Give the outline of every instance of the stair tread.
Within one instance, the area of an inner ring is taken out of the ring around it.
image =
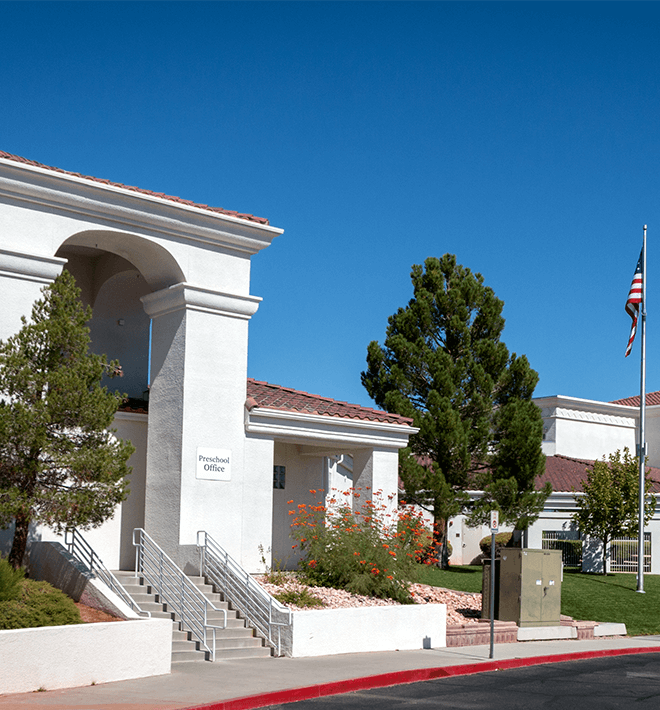
[[[264,642],[245,622],[231,606],[228,602],[222,601],[222,595],[214,591],[214,586],[201,576],[188,577],[197,588],[218,610],[207,610],[207,621],[211,626],[222,627],[215,630],[216,647],[215,660],[219,661],[246,658],[271,656],[271,649]],[[177,614],[169,609],[167,603],[160,600],[159,596],[145,579],[133,571],[115,571],[114,574],[140,608],[151,613],[152,617],[172,619],[173,624],[172,637],[172,663],[196,662],[210,660],[209,654],[181,623]],[[210,647],[213,642],[213,630],[207,628],[206,641]],[[227,613],[225,626],[225,616],[223,608]]]

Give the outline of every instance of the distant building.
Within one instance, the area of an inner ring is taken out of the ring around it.
[[[595,461],[626,447],[634,454],[638,440],[639,396],[610,402],[602,402],[563,396],[553,396],[534,399],[542,413],[544,425],[543,451],[547,455],[545,474],[536,481],[538,489],[549,481],[554,489],[540,517],[527,531],[527,546],[531,548],[562,547],[567,562],[578,565],[578,559],[585,570],[599,572],[602,568],[602,548],[598,541],[583,539],[570,519],[576,511],[576,497],[582,490],[581,481],[586,479],[588,469]],[[452,561],[456,564],[468,564],[480,555],[479,541],[490,532],[487,527],[471,528],[466,527],[464,515],[453,520],[449,538],[453,548]],[[649,477],[653,480],[652,491],[660,496],[660,391],[647,394],[647,417],[646,434],[649,456]],[[660,574],[660,507],[646,529],[647,545],[647,571]],[[614,541],[607,567],[613,571],[636,571],[636,553],[631,545]],[[580,546],[570,541],[583,541]],[[568,561],[569,551],[574,557]]]

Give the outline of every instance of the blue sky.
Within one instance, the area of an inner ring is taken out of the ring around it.
[[[660,4],[655,2],[471,2],[29,3],[0,2],[2,37],[0,44],[0,148],[46,164],[264,217],[286,231],[252,261],[252,293],[265,299],[250,325],[249,376],[365,405],[373,404],[359,382],[369,341],[383,340],[388,317],[411,298],[410,267],[430,256],[455,253],[460,263],[480,273],[506,305],[504,340],[511,351],[526,354],[541,378],[535,394],[610,400],[639,393],[639,342],[628,359],[623,357],[631,322],[623,309],[641,245],[642,225],[648,223],[648,390],[660,389],[660,203]]]

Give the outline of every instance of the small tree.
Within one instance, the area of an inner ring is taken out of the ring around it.
[[[120,374],[119,363],[89,352],[89,330],[85,324],[92,316],[91,308],[83,308],[73,277],[65,270],[52,284],[43,289],[43,298],[34,304],[30,321],[23,317],[21,331],[0,344],[0,526],[6,529],[14,520],[15,530],[9,560],[16,569],[22,564],[31,523],[43,523],[60,533],[68,527],[90,528],[98,526],[113,514],[115,508],[128,494],[126,476],[130,471],[127,462],[134,449],[130,442],[119,441],[108,428],[124,395],[109,392],[99,384],[104,373]]]
[[[420,432],[411,438],[410,447],[401,451],[400,470],[408,498],[432,512],[437,522],[446,567],[446,536],[448,519],[470,506],[466,490],[481,489],[486,495],[473,511],[470,522],[477,525],[493,506],[499,509],[502,522],[526,525],[537,517],[550,490],[534,491],[534,478],[543,471],[541,412],[530,399],[539,377],[524,356],[511,355],[500,337],[504,327],[503,304],[483,282],[483,277],[458,264],[454,255],[446,254],[441,259],[431,258],[412,268],[413,299],[389,318],[384,347],[373,341],[368,345],[367,370],[362,373],[362,383],[379,406],[413,419]]]
[[[639,520],[639,459],[630,455],[627,446],[622,455],[620,450],[594,463],[587,471],[587,480],[582,482],[584,495],[576,496],[578,512],[572,517],[582,533],[599,539],[603,545],[603,574],[606,574],[607,544],[615,537],[637,535]],[[656,498],[648,493],[652,482],[646,477],[645,484],[644,524],[650,520],[656,508]]]

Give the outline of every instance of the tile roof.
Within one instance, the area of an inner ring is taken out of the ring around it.
[[[561,492],[582,491],[582,482],[587,476],[587,468],[593,465],[594,461],[574,458],[561,455],[546,456],[546,465],[544,474],[536,479],[536,486],[539,490],[546,482],[550,482],[554,492]],[[660,493],[660,469],[652,467],[647,467],[648,474],[653,483],[651,489],[654,493]]]
[[[321,396],[252,379],[247,380],[247,391],[248,399],[246,403],[249,409],[257,407],[310,414],[403,425],[412,425],[412,419],[380,410],[347,403]]]
[[[610,403],[634,407],[639,407],[640,403],[640,395],[612,401]],[[656,392],[646,393],[646,405],[649,406],[660,405],[660,391],[654,391]]]
[[[148,190],[111,181],[64,170],[46,165],[2,151],[0,151],[0,158],[44,169],[62,174],[80,178],[94,182],[111,186],[185,205],[225,215],[266,225],[270,222],[265,218],[257,217],[253,215],[219,208],[197,203],[174,196],[159,193]]]

